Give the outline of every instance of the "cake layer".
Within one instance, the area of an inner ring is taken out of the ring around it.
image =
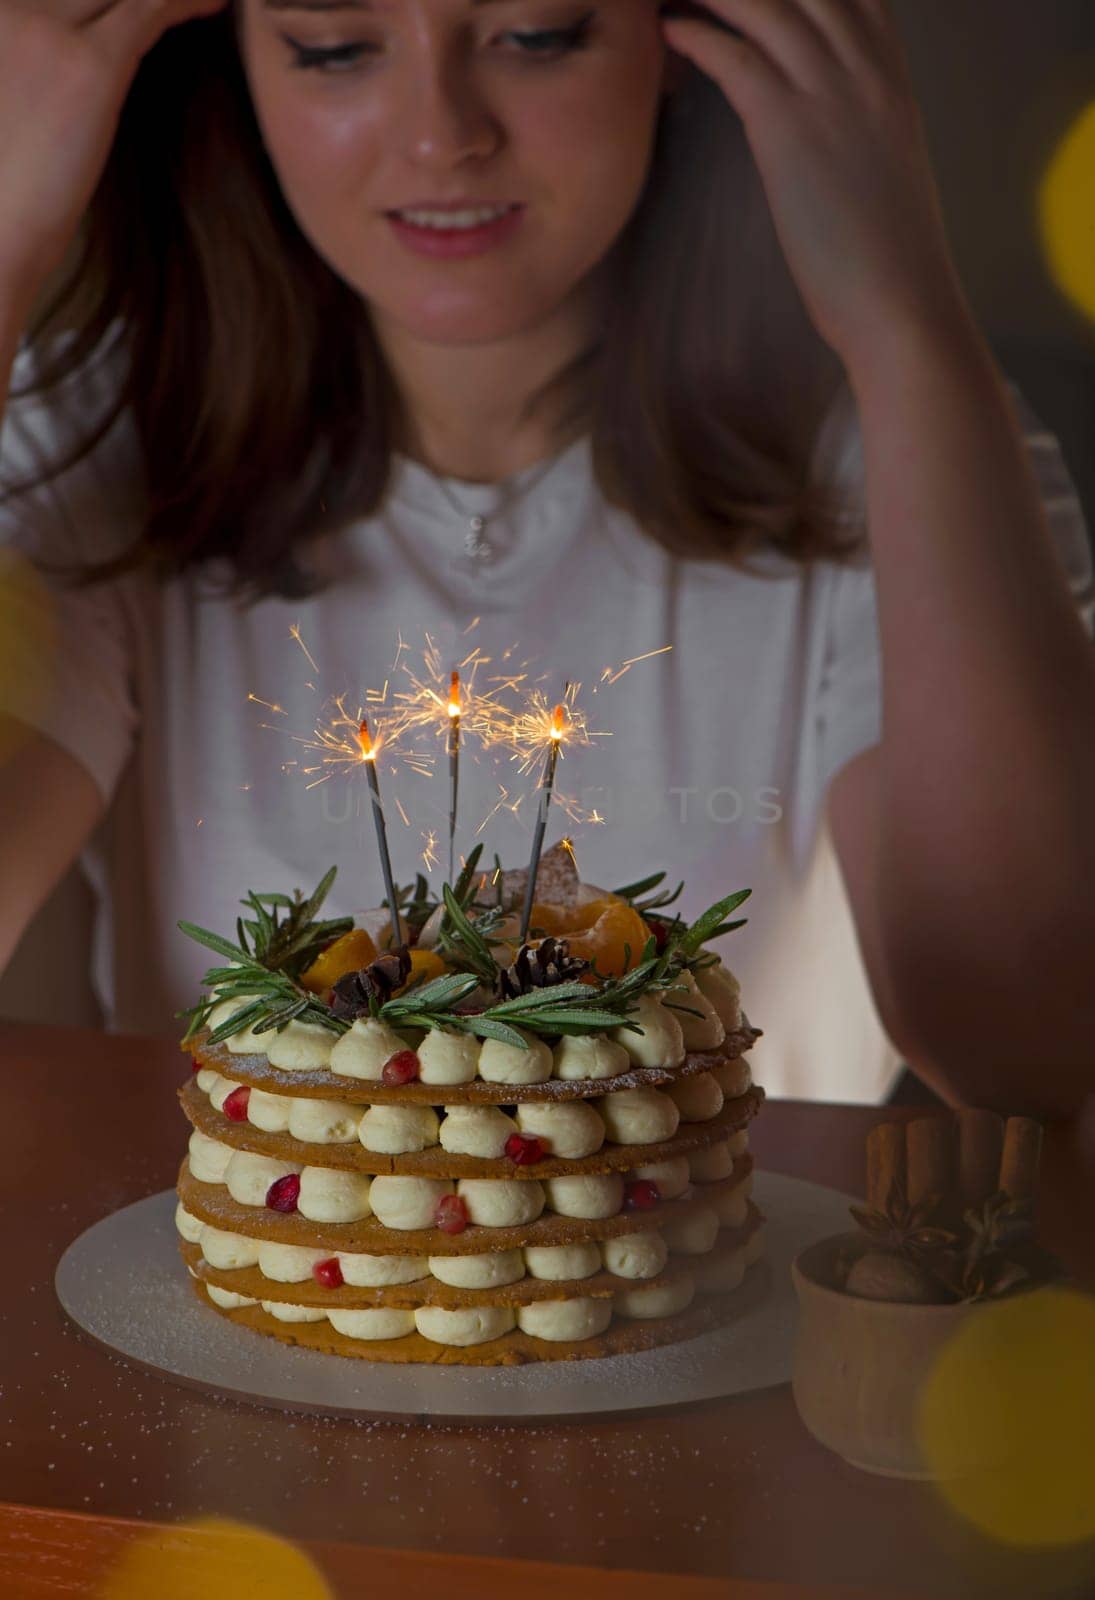
[[[744,1020],[741,1028],[727,1034],[717,1049],[686,1052],[678,1065],[634,1066],[629,1070],[609,1078],[550,1078],[537,1083],[471,1081],[447,1083],[411,1082],[395,1086],[333,1072],[326,1067],[289,1070],[272,1065],[265,1055],[230,1052],[226,1044],[208,1045],[208,1029],[199,1032],[183,1046],[198,1068],[211,1068],[241,1084],[275,1094],[311,1096],[365,1105],[383,1104],[432,1106],[438,1104],[501,1105],[595,1098],[626,1089],[664,1085],[699,1073],[717,1071],[740,1059],[762,1035]],[[751,1083],[747,1066],[731,1091],[734,1096],[744,1093]]]
[[[228,1232],[312,1248],[384,1255],[465,1255],[529,1246],[551,1246],[657,1229],[676,1223],[697,1207],[706,1204],[720,1205],[752,1177],[753,1158],[747,1153],[735,1159],[730,1177],[692,1187],[677,1198],[661,1199],[649,1209],[620,1210],[609,1216],[542,1215],[513,1226],[487,1226],[473,1223],[457,1234],[434,1228],[392,1228],[371,1215],[350,1222],[317,1222],[295,1211],[283,1212],[262,1204],[244,1205],[233,1198],[223,1183],[201,1181],[192,1175],[188,1158],[182,1162],[176,1189],[185,1210],[201,1221]]]
[[[179,1090],[180,1103],[191,1123],[203,1134],[233,1148],[302,1166],[310,1165],[377,1175],[394,1173],[432,1178],[485,1178],[540,1180],[563,1175],[620,1172],[708,1148],[747,1126],[760,1109],[765,1092],[755,1085],[739,1097],[724,1102],[721,1110],[707,1121],[681,1122],[674,1136],[648,1144],[605,1143],[591,1155],[567,1158],[558,1156],[521,1166],[505,1155],[501,1159],[451,1152],[436,1142],[421,1150],[390,1154],[363,1148],[360,1131],[351,1133],[348,1142],[312,1142],[285,1132],[270,1132],[247,1121],[232,1120],[216,1109],[193,1076]],[[351,1129],[368,1111],[348,1102],[346,1122]],[[295,1098],[309,1104],[324,1104],[298,1092]],[[509,1117],[512,1134],[522,1131],[517,1120]],[[497,1136],[503,1142],[507,1134],[504,1127]],[[433,1107],[443,1118],[444,1107]]]
[[[517,1328],[481,1343],[456,1345],[429,1339],[416,1329],[394,1338],[359,1338],[340,1332],[327,1320],[285,1323],[258,1305],[227,1308],[210,1299],[206,1284],[192,1276],[193,1289],[203,1303],[239,1325],[290,1344],[325,1353],[388,1363],[495,1366],[527,1364],[531,1362],[592,1359],[635,1352],[690,1339],[725,1324],[738,1314],[733,1291],[699,1294],[685,1309],[667,1316],[634,1318],[614,1315],[606,1328],[588,1337],[570,1340],[541,1338]],[[749,1246],[741,1246],[741,1272],[759,1257],[762,1234],[758,1229]]]
[[[200,1246],[180,1238],[179,1249],[187,1265],[201,1280],[247,1298],[338,1310],[389,1307],[413,1310],[422,1305],[465,1307],[500,1305],[515,1306],[537,1302],[610,1297],[640,1287],[666,1286],[695,1271],[698,1263],[720,1263],[744,1246],[765,1220],[757,1207],[749,1202],[746,1222],[740,1227],[721,1231],[713,1248],[702,1256],[672,1254],[660,1270],[648,1277],[623,1276],[603,1269],[584,1278],[550,1279],[525,1276],[509,1284],[497,1284],[489,1288],[470,1288],[443,1282],[430,1274],[410,1282],[371,1287],[343,1285],[329,1289],[311,1277],[295,1283],[269,1278],[258,1266],[223,1268],[211,1265],[204,1257]]]

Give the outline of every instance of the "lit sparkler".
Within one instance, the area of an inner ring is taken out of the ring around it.
[[[560,746],[564,737],[569,731],[566,704],[557,704],[552,712],[548,740],[548,745],[539,792],[539,801],[521,923],[520,943],[524,944],[527,939],[535,893],[536,881],[554,783]]]
[[[459,671],[454,668],[451,673],[447,713],[449,721],[449,737],[448,746],[450,789],[449,808],[449,851],[448,876],[450,885],[454,882],[455,840],[458,800],[460,743],[462,709]]]
[[[379,739],[374,739],[370,731],[367,718],[363,715],[358,728],[359,758],[366,766],[371,795],[378,848],[385,889],[391,916],[393,947],[404,942],[391,863],[382,804],[380,794],[376,760],[380,744]]]

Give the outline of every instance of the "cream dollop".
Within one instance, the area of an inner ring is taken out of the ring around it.
[[[498,1039],[488,1038],[482,1044],[478,1060],[478,1074],[484,1081],[513,1084],[536,1084],[550,1080],[553,1070],[553,1059],[551,1050],[545,1042],[523,1029],[515,1029],[527,1043],[525,1049]]]
[[[674,1199],[683,1194],[690,1187],[690,1165],[688,1156],[679,1156],[633,1168],[628,1175],[631,1179],[642,1179],[656,1183],[662,1200]]]
[[[583,1101],[556,1103],[530,1102],[517,1105],[516,1122],[521,1133],[544,1140],[548,1156],[568,1159],[579,1159],[594,1153],[601,1148],[605,1137],[605,1124],[595,1108]]]
[[[445,1115],[440,1125],[439,1136],[441,1146],[446,1152],[488,1159],[499,1159],[504,1155],[506,1142],[515,1130],[515,1121],[496,1106],[476,1106],[454,1105],[445,1107]]]
[[[602,1034],[565,1036],[558,1041],[553,1052],[553,1068],[555,1077],[564,1080],[595,1080],[613,1078],[628,1072],[631,1066],[631,1058],[622,1044]]]
[[[417,1281],[429,1275],[428,1257],[416,1255],[376,1255],[359,1252],[336,1252],[345,1284],[352,1287],[381,1287]]]
[[[740,998],[740,985],[734,974],[720,962],[700,968],[696,974],[696,982],[700,992],[710,1001],[727,1033],[736,1032],[742,1025],[742,1016]]]
[[[347,1337],[365,1340],[382,1340],[399,1338],[415,1331],[415,1317],[413,1311],[394,1308],[356,1309],[330,1309],[327,1314],[332,1327],[338,1332]]]
[[[357,1134],[364,1149],[379,1153],[401,1154],[421,1151],[438,1143],[439,1125],[437,1115],[431,1107],[419,1105],[388,1105],[378,1104],[369,1108],[361,1119]]]
[[[361,1220],[371,1214],[370,1191],[370,1178],[358,1173],[314,1166],[306,1166],[301,1173],[301,1183],[297,1209],[301,1215],[312,1221],[337,1223]]]
[[[617,1214],[622,1207],[624,1192],[623,1179],[617,1174],[601,1175],[574,1175],[546,1179],[547,1202],[551,1209],[560,1215],[589,1219],[603,1219]]]
[[[230,1270],[253,1267],[259,1263],[258,1241],[243,1235],[208,1225],[203,1228],[200,1244],[202,1255],[209,1265],[222,1270]]]
[[[639,1026],[639,1033],[624,1027],[612,1030],[611,1037],[623,1046],[632,1063],[640,1066],[672,1068],[683,1061],[685,1053],[683,1033],[677,1015],[664,1006],[655,994],[645,993],[639,997],[635,1011],[629,1014],[628,1021]]]
[[[354,1142],[358,1135],[358,1124],[362,1115],[361,1108],[344,1102],[308,1097],[294,1097],[291,1101],[289,1116],[289,1131],[292,1136],[303,1141],[322,1144],[338,1144]]]
[[[224,1181],[232,1197],[241,1205],[264,1206],[270,1186],[279,1178],[302,1172],[299,1165],[244,1151],[236,1151],[227,1165]]]
[[[480,1179],[460,1178],[456,1190],[465,1203],[470,1221],[474,1224],[494,1227],[519,1225],[535,1220],[542,1212],[545,1202],[544,1187],[536,1180]]]
[[[381,1082],[385,1063],[395,1054],[407,1048],[405,1040],[382,1020],[371,1018],[357,1018],[347,1032],[338,1039],[331,1050],[328,1064],[332,1073],[364,1081]]]
[[[664,1000],[678,1008],[673,1012],[681,1026],[686,1051],[705,1051],[717,1048],[724,1041],[726,1030],[714,1005],[698,986],[696,978],[691,971],[685,970],[680,973],[672,988],[664,992]]]
[[[220,1074],[212,1068],[200,1068],[195,1075],[195,1081],[199,1089],[209,1095],[220,1080]]]
[[[280,1033],[273,1030],[262,1036],[267,1042],[266,1052],[270,1065],[286,1071],[305,1071],[327,1068],[337,1036],[324,1026],[292,1020]]]
[[[478,1038],[444,1029],[433,1029],[427,1033],[418,1049],[420,1082],[445,1085],[469,1082],[476,1078],[481,1046]]]
[[[204,1283],[204,1289],[213,1303],[224,1309],[234,1309],[252,1306],[258,1303],[256,1299],[223,1289],[216,1285],[209,1283]]]
[[[429,1257],[429,1269],[433,1276],[443,1283],[456,1287],[471,1289],[484,1289],[511,1284],[525,1276],[525,1267],[522,1253],[519,1248],[473,1255],[455,1255],[433,1256]]]
[[[308,1323],[325,1321],[328,1313],[320,1308],[264,1300],[260,1302],[262,1309],[278,1320],[287,1323]]]
[[[515,1327],[515,1317],[512,1308],[487,1306],[450,1309],[438,1306],[422,1306],[413,1313],[416,1329],[423,1337],[438,1343],[462,1346],[478,1345],[503,1336]]]
[[[596,1101],[596,1108],[603,1120],[607,1137],[615,1143],[623,1145],[640,1145],[663,1142],[676,1134],[681,1115],[670,1095],[654,1088],[632,1088],[605,1095]]]
[[[604,1298],[575,1298],[557,1301],[537,1301],[517,1308],[517,1325],[522,1331],[531,1336],[555,1342],[578,1341],[594,1337],[605,1331],[612,1319],[612,1299]]]
[[[657,1284],[622,1291],[613,1298],[614,1309],[620,1314],[635,1319],[672,1316],[686,1309],[694,1297],[696,1286],[692,1273],[684,1273],[666,1285]]]
[[[263,1240],[258,1243],[258,1266],[263,1275],[273,1281],[284,1282],[303,1282],[311,1279],[313,1266],[319,1262],[330,1258],[330,1252],[303,1246],[298,1246]]]
[[[682,1217],[667,1224],[663,1231],[664,1240],[672,1252],[694,1255],[706,1254],[715,1246],[721,1222],[714,1206],[704,1204],[696,1206]]]
[[[277,1095],[252,1087],[248,1099],[247,1112],[248,1122],[265,1131],[279,1133],[288,1131],[292,1099],[287,1096]]]
[[[735,1099],[746,1093],[753,1081],[749,1061],[743,1056],[735,1060],[726,1061],[712,1068],[712,1073],[722,1091],[725,1100]]]
[[[707,1121],[718,1115],[724,1104],[723,1093],[713,1073],[702,1072],[667,1085],[666,1091],[677,1107],[681,1121],[691,1123]]]
[[[196,1244],[200,1242],[202,1231],[205,1225],[202,1221],[186,1210],[180,1201],[175,1208],[175,1226],[181,1237],[188,1242]]]
[[[699,1183],[719,1181],[732,1175],[734,1160],[728,1140],[722,1140],[705,1149],[692,1152],[689,1157],[689,1170],[692,1181]]]
[[[523,1253],[528,1274],[535,1278],[554,1281],[579,1280],[590,1276],[599,1271],[602,1263],[599,1249],[595,1243],[587,1241],[556,1246],[526,1246]]]
[[[401,1230],[429,1229],[435,1226],[435,1215],[438,1202],[441,1198],[454,1192],[453,1181],[407,1176],[382,1175],[374,1179],[370,1196],[374,1214],[385,1227]]]
[[[190,1136],[188,1144],[188,1161],[191,1175],[200,1181],[210,1183],[220,1183],[224,1181],[227,1168],[236,1153],[233,1148],[209,1137],[194,1128]]]
[[[224,1042],[229,1052],[234,1054],[263,1053],[270,1038],[269,1032],[257,1034],[250,1027],[229,1036]],[[213,1032],[250,1004],[261,997],[247,994],[222,1002],[208,1015],[206,1026]]]
[[[210,1102],[217,1111],[223,1111],[224,1102],[232,1092],[243,1086],[237,1081],[217,1074],[217,1081],[209,1091]]]
[[[665,1240],[658,1231],[627,1234],[603,1241],[600,1248],[605,1269],[617,1276],[630,1279],[643,1279],[655,1277],[665,1266],[669,1252]]]

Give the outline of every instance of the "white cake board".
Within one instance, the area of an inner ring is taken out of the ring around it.
[[[64,1311],[95,1341],[171,1379],[239,1400],[312,1413],[443,1417],[496,1421],[641,1410],[687,1404],[784,1383],[790,1380],[796,1309],[790,1274],[792,1257],[819,1238],[849,1230],[848,1198],[833,1190],[781,1175],[757,1172],[753,1197],[766,1217],[764,1255],[733,1294],[735,1317],[719,1330],[672,1346],[615,1357],[490,1368],[378,1364],[293,1347],[235,1324],[200,1303],[179,1255],[174,1224],[175,1192],[164,1191],[117,1211],[85,1231],[63,1254],[54,1280]]]

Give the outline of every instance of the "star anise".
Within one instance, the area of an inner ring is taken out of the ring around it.
[[[915,1205],[909,1204],[903,1183],[895,1182],[891,1187],[883,1210],[853,1205],[849,1209],[855,1220],[878,1246],[895,1250],[923,1250],[953,1245],[956,1241],[956,1234],[930,1223],[940,1208],[940,1196],[931,1195]]]
[[[375,1015],[381,1006],[392,997],[394,991],[406,983],[411,971],[411,957],[408,947],[402,944],[396,950],[386,953],[364,968],[344,975],[333,986],[330,1009],[334,1015],[343,1020],[352,1021],[359,1017]]]
[[[574,981],[589,968],[589,961],[570,955],[568,941],[548,936],[536,943],[522,945],[513,963],[500,973],[498,986],[502,998],[509,999],[540,989]]]

